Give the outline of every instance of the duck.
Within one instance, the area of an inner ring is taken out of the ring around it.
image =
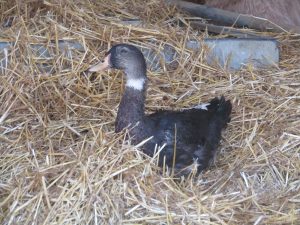
[[[133,45],[122,43],[112,46],[105,56],[104,60],[92,66],[87,70],[91,73],[113,69],[122,70],[125,76],[125,88],[119,105],[115,123],[115,132],[118,133],[127,130],[128,137],[133,145],[138,145],[144,141],[145,143],[139,147],[145,154],[151,157],[158,156],[158,166],[168,169],[177,176],[184,176],[189,175],[193,170],[197,175],[209,167],[215,157],[220,142],[222,130],[226,128],[231,118],[232,105],[230,100],[225,100],[224,96],[214,98],[207,103],[198,105],[190,108],[175,111],[169,110],[159,110],[151,114],[145,114],[145,104],[147,85],[147,67],[145,58],[140,50]]]

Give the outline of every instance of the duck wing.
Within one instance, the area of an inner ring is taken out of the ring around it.
[[[221,137],[221,132],[222,130],[230,120],[230,116],[232,107],[230,101],[226,101],[223,96],[220,98],[215,98],[207,105],[207,109],[196,108],[180,111],[159,111],[144,118],[143,125],[144,129],[140,131],[141,136],[153,136],[153,138],[143,146],[143,151],[147,154],[152,156],[154,152],[155,146],[165,146],[160,153],[159,158],[159,163],[162,167],[163,164],[173,167],[178,171],[182,171],[195,162],[197,163],[199,172],[207,167],[214,156]],[[175,162],[174,159],[174,152],[175,154]]]

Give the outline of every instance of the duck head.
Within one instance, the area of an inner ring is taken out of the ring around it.
[[[126,44],[119,44],[113,46],[107,53],[104,61],[97,64],[89,68],[88,71],[91,72],[103,71],[110,68],[122,70],[125,72],[127,80],[131,80],[144,79],[146,76],[146,64],[145,59],[142,53],[139,49],[132,45]]]

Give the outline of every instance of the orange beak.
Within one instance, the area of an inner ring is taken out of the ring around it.
[[[110,68],[109,59],[110,61],[110,54],[109,54],[104,58],[104,62],[100,62],[95,65],[94,65],[87,70],[90,72],[94,72],[103,71],[109,68]]]

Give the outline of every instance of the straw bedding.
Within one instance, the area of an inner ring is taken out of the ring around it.
[[[185,15],[173,8],[164,6],[160,1],[133,1],[50,0],[46,1],[0,1],[0,13],[1,25],[11,20],[11,27],[1,27],[0,41],[11,41],[15,43],[6,55],[2,52],[0,56],[8,59],[9,64],[0,76],[0,224],[298,224],[300,215],[300,182],[299,178],[300,164],[300,98],[300,50],[299,36],[290,34],[277,35],[280,41],[281,57],[279,68],[257,70],[249,66],[235,72],[209,67],[203,60],[204,52],[192,52],[184,48],[185,40],[193,38],[200,40],[208,35],[189,28]],[[223,94],[233,102],[232,121],[224,133],[219,152],[213,166],[196,178],[192,176],[176,182],[156,166],[156,159],[148,158],[138,151],[138,147],[130,145],[130,141],[124,140],[124,134],[114,134],[114,121],[123,88],[122,72],[112,71],[94,75],[89,77],[82,72],[98,60],[113,43],[130,42],[137,45],[150,46],[158,52],[166,42],[174,47],[179,55],[177,65],[166,67],[163,62],[161,71],[149,71],[149,86],[146,110],[152,112],[159,108],[174,109],[191,106]],[[84,51],[73,50],[67,54],[58,48],[58,40],[78,40],[84,47]],[[44,44],[52,54],[47,58],[38,57],[28,43]],[[120,24],[121,19],[141,18],[143,24],[137,27]],[[50,71],[43,71],[42,65],[51,65]]]

